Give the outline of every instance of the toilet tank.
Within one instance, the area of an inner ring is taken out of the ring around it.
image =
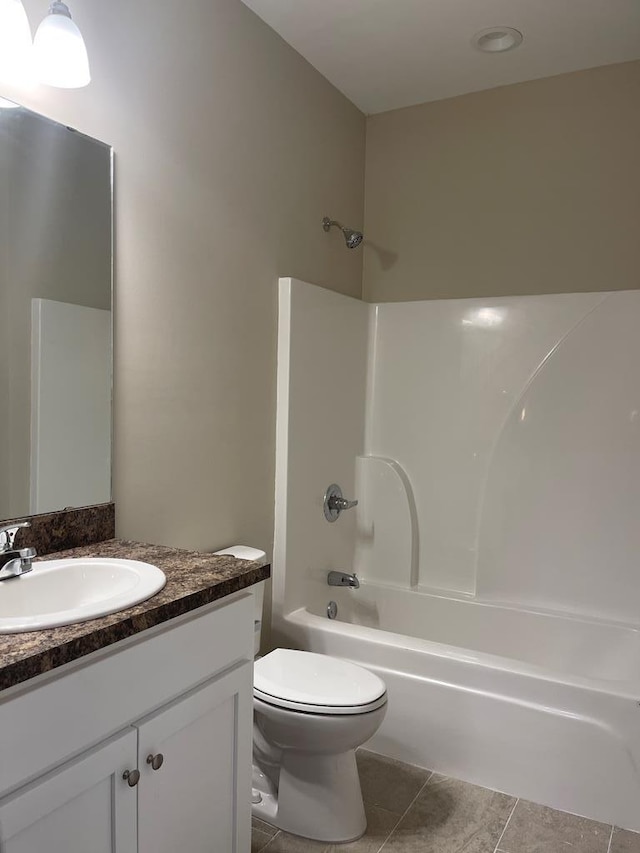
[[[264,595],[266,581],[262,581],[249,588],[254,600],[254,655],[258,655],[260,650],[263,613]],[[240,559],[260,561],[266,559],[266,552],[247,546],[239,545],[235,545],[212,553],[222,556],[225,555],[233,556]]]

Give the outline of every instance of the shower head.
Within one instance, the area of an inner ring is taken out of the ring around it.
[[[361,232],[347,228],[342,228],[343,233],[345,238],[346,245],[349,249],[353,249],[359,246],[363,239],[363,235]]]
[[[347,248],[352,249],[357,248],[363,240],[363,234],[360,232],[343,225],[335,220],[332,220],[328,217],[324,217],[322,221],[323,228],[327,233],[332,226],[336,226],[342,231],[346,244]]]

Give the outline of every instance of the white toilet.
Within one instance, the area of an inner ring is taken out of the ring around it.
[[[387,697],[385,683],[370,671],[347,661],[320,654],[287,649],[277,649],[256,660],[254,670],[254,757],[252,809],[254,815],[286,831],[312,839],[329,842],[347,842],[358,838],[366,831],[366,821],[354,751],[377,731],[386,713]],[[259,649],[260,621],[264,584],[252,587],[256,600],[256,653]],[[263,559],[263,553],[239,546],[220,552],[248,559]]]
[[[360,837],[366,830],[366,822],[354,750],[375,733],[384,718],[387,701],[385,684],[379,677],[357,665],[325,655],[287,649],[277,649],[254,663],[254,795],[253,814],[288,832],[318,840],[330,842],[350,841]]]

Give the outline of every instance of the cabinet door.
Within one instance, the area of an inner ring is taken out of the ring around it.
[[[252,720],[252,663],[247,662],[177,700],[139,723],[139,746],[138,765],[141,775],[138,791],[138,853],[250,853],[250,795]],[[162,755],[162,764],[155,771],[147,759],[154,755],[157,767]]]
[[[137,752],[137,732],[132,728],[0,800],[0,852],[5,853],[136,853],[136,789],[129,787],[122,777],[124,770],[136,768]]]

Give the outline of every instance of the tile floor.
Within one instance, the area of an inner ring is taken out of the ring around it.
[[[559,853],[565,853],[569,847],[572,853],[640,853],[640,834],[561,812],[386,758],[360,749],[357,755],[368,825],[365,836],[350,844],[337,845],[311,841],[279,831],[267,824],[253,820],[252,853],[417,853]]]

